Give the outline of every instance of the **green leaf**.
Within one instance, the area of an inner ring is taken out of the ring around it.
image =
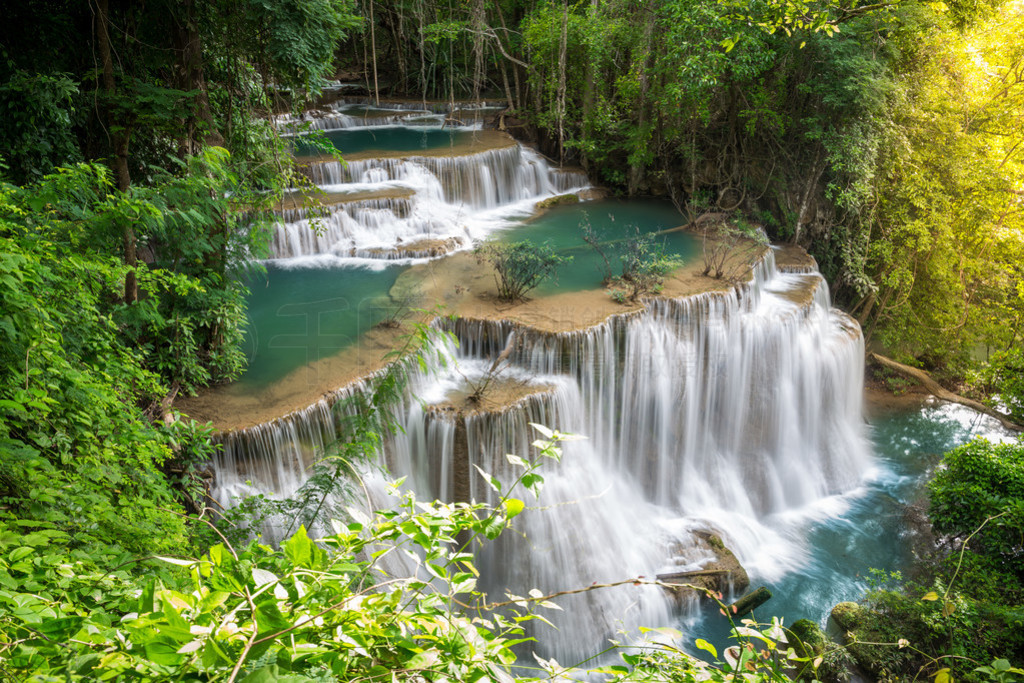
[[[147,658],[155,663],[166,666],[177,666],[183,660],[183,656],[178,653],[180,646],[177,642],[164,636],[158,636],[155,638],[144,642],[143,647]]]
[[[501,534],[505,527],[505,520],[501,515],[495,514],[487,518],[483,523],[482,532],[488,540],[493,540]]]
[[[505,499],[504,505],[506,510],[507,519],[512,519],[521,513],[525,507],[524,501],[513,498]]]
[[[138,610],[140,614],[145,614],[153,612],[154,608],[155,580],[152,579],[144,583],[139,599]]]
[[[312,553],[312,543],[308,536],[304,525],[300,525],[299,529],[289,540],[284,543],[282,547],[287,558],[295,565],[301,567],[309,567],[311,563]]]
[[[550,429],[544,425],[539,424],[535,423],[529,423],[534,429],[542,434],[546,439],[550,440],[554,437],[554,432]]]
[[[718,657],[717,649],[710,643],[704,639],[698,638],[695,642],[695,646],[699,649],[709,652],[716,660]]]
[[[484,470],[474,463],[474,466],[480,474],[495,492],[500,493],[502,486],[500,481],[495,477],[484,471]]]
[[[280,683],[293,682],[297,683],[310,681],[307,677],[290,674],[282,675],[277,664],[275,663],[254,671],[242,679],[242,683]]]

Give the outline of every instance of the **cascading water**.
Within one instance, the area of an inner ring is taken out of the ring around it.
[[[299,115],[285,114],[276,118],[277,125],[288,134],[300,133],[305,130],[325,131],[343,129],[388,126],[397,124],[431,126],[452,125],[479,125],[483,115],[500,111],[506,106],[501,103],[474,103],[464,102],[455,104],[434,102],[374,102],[372,98],[361,96],[341,96],[326,108],[305,112]]]
[[[496,501],[473,464],[508,481],[515,476],[503,454],[527,455],[536,434],[527,426],[532,421],[589,438],[567,443],[562,463],[544,467],[543,510],[530,510],[516,520],[517,531],[480,552],[481,586],[494,594],[559,591],[637,576],[701,568],[712,557],[694,545],[694,530],[718,533],[758,580],[773,580],[805,562],[803,523],[809,518],[837,514],[872,462],[862,431],[860,396],[864,345],[856,322],[829,307],[826,285],[816,273],[779,273],[769,252],[748,284],[732,290],[678,299],[653,299],[642,312],[612,317],[598,326],[567,333],[542,333],[510,323],[461,320],[447,323],[461,342],[456,354],[462,369],[418,378],[409,390],[435,406],[466,377],[480,377],[501,350],[510,347],[508,377],[529,389],[499,410],[461,414],[408,401],[398,410],[406,432],[386,447],[390,475],[405,476],[421,497]],[[287,496],[302,479],[309,463],[337,431],[327,400],[283,420],[228,436],[216,461],[214,494],[226,506],[234,495],[260,490]],[[646,586],[587,592],[565,603],[565,612],[551,617],[560,630],[541,634],[542,653],[565,662],[582,660],[619,631],[670,623],[674,603],[660,589]]]
[[[311,163],[306,170],[312,181],[337,196],[336,203],[317,217],[304,208],[283,210],[271,243],[271,258],[280,259],[325,255],[371,259],[420,258],[466,247],[495,228],[507,226],[506,216],[527,214],[538,199],[587,186],[583,174],[553,170],[541,156],[508,140],[502,147],[457,156],[417,155],[411,153],[397,157],[364,158],[343,163],[332,161]]]

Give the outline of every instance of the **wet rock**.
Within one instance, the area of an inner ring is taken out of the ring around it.
[[[580,200],[596,200],[605,199],[609,194],[607,190],[603,188],[591,187],[580,191],[577,195]]]
[[[695,588],[725,595],[731,592],[741,592],[747,589],[750,583],[747,573],[731,550],[727,548],[719,536],[709,532],[695,532],[695,548],[712,553],[715,559],[704,564],[699,570],[671,573],[659,574],[657,579],[669,583],[689,584],[668,590],[680,601]]]
[[[580,199],[576,194],[564,194],[547,198],[538,202],[537,207],[539,209],[548,209],[555,206],[579,203]]]

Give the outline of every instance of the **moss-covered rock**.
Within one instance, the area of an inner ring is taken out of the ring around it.
[[[548,209],[556,206],[574,204],[580,201],[579,197],[575,194],[566,194],[549,197],[537,203],[537,209]]]
[[[863,623],[863,613],[866,609],[853,602],[843,602],[836,605],[831,612],[831,617],[840,628],[845,632],[855,632],[860,628]]]
[[[849,680],[855,665],[853,657],[825,634],[816,622],[806,619],[800,619],[786,629],[786,637],[789,645],[798,657],[805,658],[806,662],[795,662],[791,675],[796,680],[835,682],[843,682]]]
[[[799,657],[815,657],[824,652],[830,641],[821,629],[818,624],[808,619],[799,619],[788,630],[789,642]]]
[[[881,613],[852,602],[844,602],[835,606],[831,613],[834,624],[840,628],[846,638],[844,650],[869,680],[886,680],[893,674],[899,675],[907,670],[911,658],[908,650],[896,647],[894,643],[900,636],[891,632],[891,624],[889,619]]]

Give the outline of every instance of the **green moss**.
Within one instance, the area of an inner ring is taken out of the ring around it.
[[[709,545],[714,549],[720,551],[725,551],[727,550],[723,542],[719,536],[713,534],[709,534],[706,538]]]
[[[566,205],[578,203],[580,201],[578,196],[574,194],[564,194],[550,197],[539,202],[538,201],[537,208],[542,209],[546,209],[561,205]]]
[[[862,626],[864,608],[853,602],[843,602],[836,605],[832,610],[831,615],[834,620],[843,630],[848,632],[855,631]]]
[[[813,657],[821,654],[829,644],[829,641],[816,622],[806,619],[802,619],[795,622],[788,630],[791,637],[789,641],[798,655],[802,657]]]

